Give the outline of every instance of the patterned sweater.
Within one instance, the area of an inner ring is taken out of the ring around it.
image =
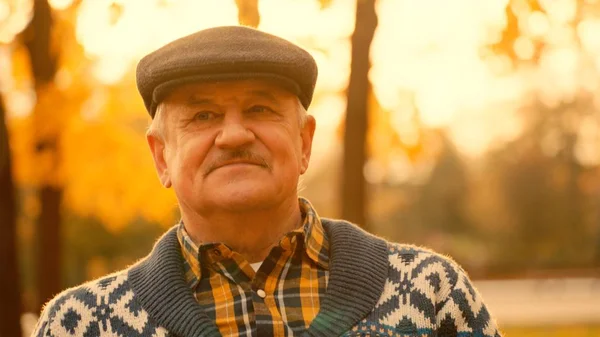
[[[302,336],[394,336],[405,337],[428,336],[501,336],[494,321],[464,271],[454,262],[431,251],[413,246],[391,243],[371,235],[344,221],[321,219],[330,241],[330,273],[327,291],[319,312]],[[32,336],[114,336],[163,337],[220,336],[218,329],[202,310],[185,282],[181,252],[175,226],[160,238],[148,256],[128,269],[62,292],[46,305]]]

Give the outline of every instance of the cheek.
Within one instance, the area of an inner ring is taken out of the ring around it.
[[[178,142],[177,156],[175,161],[176,169],[181,177],[179,178],[186,181],[193,180],[199,172],[201,172],[207,153],[210,147],[207,141],[204,137],[197,136],[193,137],[189,137]]]
[[[292,170],[300,170],[300,166],[302,162],[302,147],[300,137],[295,137],[287,132],[282,132],[276,133],[274,132],[269,135],[274,136],[270,141],[273,156],[275,160],[285,167],[286,171]]]

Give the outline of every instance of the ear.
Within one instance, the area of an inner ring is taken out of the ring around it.
[[[162,138],[154,134],[147,133],[146,138],[152,154],[156,170],[159,178],[163,186],[167,188],[171,187],[171,179],[169,174],[167,162],[165,157],[165,153],[166,149],[165,142]]]
[[[301,129],[302,147],[302,155],[301,170],[301,174],[304,174],[308,168],[310,160],[311,155],[313,138],[316,127],[316,120],[312,115],[308,115],[303,128]]]

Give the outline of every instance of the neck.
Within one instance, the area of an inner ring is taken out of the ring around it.
[[[251,210],[233,213],[229,210],[213,210],[209,213],[187,212],[182,208],[182,218],[187,232],[196,244],[215,242],[227,244],[230,248],[245,257],[249,263],[253,263],[263,261],[272,249],[284,235],[298,227],[301,221],[301,215],[298,200],[294,199],[290,202],[283,203],[275,207],[267,209]]]

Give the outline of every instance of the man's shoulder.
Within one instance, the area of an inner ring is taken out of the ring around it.
[[[372,313],[355,327],[355,332],[368,332],[375,328],[378,331],[389,331],[389,336],[401,331],[403,335],[431,336],[436,335],[500,336],[495,323],[483,302],[482,298],[473,285],[464,269],[451,258],[427,248],[409,244],[386,241],[388,249],[388,274],[383,291]]]
[[[450,257],[439,253],[429,248],[412,244],[395,242],[382,237],[377,236],[350,222],[344,220],[336,219],[322,218],[326,227],[334,226],[340,228],[342,232],[348,232],[361,233],[362,235],[358,236],[362,242],[367,242],[364,240],[376,240],[386,242],[389,263],[393,267],[405,269],[407,267],[423,267],[437,264],[458,273],[464,273],[463,268]]]
[[[387,241],[388,249],[388,259],[390,268],[401,273],[407,273],[411,278],[416,279],[424,275],[437,275],[441,278],[446,278],[450,284],[456,284],[460,278],[464,278],[468,279],[468,274],[461,266],[449,256],[440,253],[428,248],[411,244],[393,242]]]
[[[45,307],[58,306],[72,298],[79,298],[85,300],[91,295],[103,296],[129,289],[127,282],[128,278],[127,273],[128,269],[124,269],[81,284],[65,290],[60,293],[47,303]]]
[[[430,264],[433,263],[440,263],[451,266],[454,268],[462,269],[450,256],[444,255],[429,248],[413,244],[393,242],[394,241],[386,241],[388,246],[388,252],[392,260],[398,260],[404,264],[418,262]]]
[[[92,331],[88,330],[99,328],[98,324],[92,324],[100,321],[104,322],[118,320],[122,322],[121,326],[126,327],[130,318],[142,327],[148,323],[146,314],[137,303],[132,290],[128,281],[128,268],[115,273],[107,275],[63,291],[46,304],[36,327],[36,332],[31,336],[61,336],[66,335],[81,336],[86,335],[97,336],[101,335],[101,331]]]
[[[373,234],[353,223],[340,219],[320,218],[328,235],[336,235],[347,244],[348,237],[353,237],[356,244],[361,245],[365,245],[374,249],[380,249],[375,247],[387,247],[387,255],[389,266],[395,269],[400,270],[413,269],[418,272],[424,268],[430,269],[436,266],[445,269],[451,274],[466,274],[463,268],[450,257],[439,253],[431,249],[413,244],[394,242]],[[372,244],[379,241],[379,244],[374,245]]]

